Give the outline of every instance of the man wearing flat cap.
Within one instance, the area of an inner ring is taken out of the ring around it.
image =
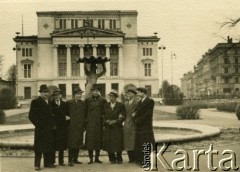
[[[124,104],[117,101],[118,94],[116,90],[112,90],[109,94],[110,100],[111,101],[104,105],[104,148],[108,153],[109,160],[112,164],[119,163],[117,164],[122,164],[123,158],[122,160],[123,140],[123,126],[122,124],[125,119],[126,115],[126,112]]]
[[[89,160],[88,164],[92,164],[93,162],[93,152],[95,149],[95,162],[97,163],[101,163],[103,162],[99,160],[100,152],[103,146],[103,118],[104,112],[103,114],[104,105],[106,102],[106,100],[100,96],[100,89],[98,85],[94,84],[91,90],[91,97],[86,99],[85,101],[86,107],[86,137],[85,139],[86,143],[86,148],[88,151],[90,162]]]
[[[132,116],[134,119],[136,126],[136,137],[135,141],[136,157],[136,162],[141,165],[143,165],[144,158],[143,149],[143,145],[146,144],[150,144],[154,147],[152,148],[155,149],[155,140],[154,136],[152,123],[153,115],[154,103],[153,99],[149,98],[147,95],[147,89],[142,87],[136,88],[137,94],[141,99],[138,104]],[[150,150],[153,151],[155,150]]]
[[[41,85],[40,88],[39,93],[40,91],[40,96],[32,101],[30,107],[29,115],[29,119],[35,127],[34,142],[34,146],[35,158],[34,162],[35,170],[39,171],[41,170],[40,165],[42,154],[44,157],[44,167],[48,168],[52,168],[56,167],[52,164],[51,154],[52,155],[54,151],[54,130],[56,126],[55,127],[54,119],[54,115],[47,99],[49,91],[47,85]]]
[[[82,92],[81,88],[75,88],[74,91],[73,99],[68,102],[68,106],[70,121],[68,128],[68,144],[67,144],[69,152],[69,156],[68,158],[69,164],[67,165],[71,166],[74,166],[74,164],[82,164],[82,162],[78,161],[78,157],[80,148],[83,148],[83,135],[84,131],[85,115],[86,111],[85,109],[85,105],[84,101],[81,100],[83,91]]]
[[[62,100],[62,92],[58,87],[55,91],[54,89],[52,96],[53,96],[53,100],[51,103],[52,108],[54,116],[54,119],[56,127],[54,134],[55,146],[55,151],[58,151],[58,161],[60,166],[64,166],[64,150],[66,150],[67,146],[67,120],[69,119],[68,114],[68,110],[67,103],[63,101]],[[54,151],[53,158],[53,162],[55,162],[55,153]]]
[[[137,106],[138,102],[135,97],[137,93],[135,89],[129,89],[126,91],[126,95],[127,101],[125,102],[126,114],[126,119],[124,125],[123,132],[124,130],[124,150],[127,150],[129,161],[129,163],[131,163],[135,162],[135,146],[136,128],[134,119],[132,116],[133,112],[134,113]]]

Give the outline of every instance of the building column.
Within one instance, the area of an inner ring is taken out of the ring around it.
[[[93,55],[96,59],[97,57],[97,44],[92,44],[93,50]]]
[[[53,45],[53,78],[57,78],[58,76],[58,52],[57,54],[58,49],[58,45]]]
[[[118,45],[119,49],[119,55],[118,53],[119,57],[118,56],[119,60],[119,66],[117,67],[119,67],[118,71],[119,73],[118,74],[120,78],[123,76],[123,45],[121,44]]]
[[[110,77],[110,61],[105,63],[106,65],[106,71],[107,69],[106,73],[106,77]],[[110,59],[110,46],[112,45],[105,45],[106,49],[106,57]]]
[[[82,59],[84,56],[84,44],[80,45],[79,44],[80,52],[80,57],[78,57]],[[84,63],[80,63],[80,77],[83,78],[84,76]]]
[[[71,77],[71,50],[70,52],[71,48],[71,45],[66,45],[67,49],[67,77]]]

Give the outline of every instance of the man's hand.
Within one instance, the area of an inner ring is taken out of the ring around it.
[[[70,117],[68,116],[65,117],[66,120],[70,120]]]
[[[132,115],[132,117],[135,117],[136,116],[136,112],[135,111]]]

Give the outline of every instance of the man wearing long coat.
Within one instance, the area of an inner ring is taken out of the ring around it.
[[[54,116],[54,120],[55,122],[56,128],[54,136],[55,144],[55,151],[58,151],[58,159],[59,165],[64,166],[64,150],[66,150],[67,146],[67,127],[68,121],[67,123],[68,114],[68,110],[67,103],[62,100],[62,93],[60,89],[56,89],[55,91],[54,89],[52,96],[53,94],[54,99],[51,103],[52,108]],[[55,153],[54,151],[53,158],[53,162],[55,162]]]
[[[124,135],[124,150],[127,150],[129,161],[129,163],[135,162],[135,147],[136,131],[136,127],[134,119],[132,116],[133,112],[134,113],[137,106],[138,102],[135,97],[135,95],[138,93],[133,89],[129,89],[126,91],[127,101],[125,102],[126,114],[126,119],[124,123],[124,129],[123,127]]]
[[[73,99],[68,102],[69,113],[70,121],[68,128],[68,139],[69,159],[69,166],[73,166],[75,164],[80,164],[83,162],[78,161],[79,149],[83,147],[83,138],[85,119],[85,114],[86,112],[85,107],[85,103],[81,99],[83,91],[79,88],[76,88],[74,91],[74,95]]]
[[[86,107],[86,135],[85,139],[86,143],[86,148],[88,151],[90,162],[89,160],[88,164],[92,164],[93,162],[93,152],[95,149],[95,162],[99,163],[103,163],[99,160],[100,152],[103,146],[103,115],[104,115],[103,111],[104,105],[106,102],[106,100],[100,96],[100,89],[96,83],[92,88],[91,91],[92,91],[92,95],[91,97],[86,99],[85,101]]]
[[[111,101],[104,105],[104,122],[105,126],[104,131],[104,148],[108,153],[109,160],[112,164],[116,163],[121,164],[123,160],[122,158],[123,142],[123,126],[122,124],[125,118],[126,114],[126,112],[124,104],[116,101],[118,95],[117,91],[113,90],[109,93],[110,100]]]
[[[137,94],[141,99],[138,104],[136,108],[135,113],[131,116],[133,116],[136,126],[136,137],[135,142],[136,158],[136,162],[142,165],[143,161],[144,161],[143,146],[145,144],[150,144],[154,147],[152,148],[155,149],[155,140],[153,130],[152,121],[153,117],[154,101],[150,98],[147,95],[147,89],[145,88],[139,87],[141,88],[137,88]]]
[[[32,101],[30,107],[29,115],[29,119],[35,127],[34,140],[34,144],[35,160],[34,162],[35,170],[39,171],[41,170],[40,165],[42,155],[43,153],[44,159],[44,167],[50,168],[54,168],[55,167],[52,163],[51,158],[51,156],[54,151],[54,131],[55,127],[54,120],[54,116],[50,104],[49,106],[48,98],[47,100],[49,90],[48,89],[46,85],[41,85],[40,88],[39,93],[40,91],[40,96]]]

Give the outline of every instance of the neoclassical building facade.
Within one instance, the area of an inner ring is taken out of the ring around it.
[[[17,96],[21,99],[30,99],[37,96],[39,87],[42,84],[59,87],[63,92],[64,97],[71,98],[74,88],[80,86],[84,91],[86,80],[83,64],[76,63],[77,59],[92,55],[96,57],[101,56],[110,58],[110,62],[105,63],[107,71],[105,75],[98,79],[98,83],[102,90],[102,95],[105,96],[111,89],[115,89],[122,93],[125,85],[130,84],[145,87],[149,90],[149,95],[153,97],[157,95],[159,89],[158,56],[158,43],[160,39],[156,36],[137,36],[137,11],[105,11],[59,11],[37,12],[38,22],[38,35],[34,36],[17,36],[13,39],[16,43],[17,73]],[[97,72],[101,72],[102,66],[98,64]]]

